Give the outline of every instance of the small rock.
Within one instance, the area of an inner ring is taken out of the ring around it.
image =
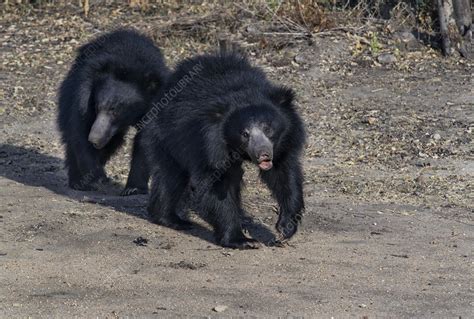
[[[140,236],[138,237],[134,240],[133,239],[133,243],[134,243],[138,246],[147,246],[148,242],[148,239],[144,238]]]
[[[367,120],[368,124],[372,125],[376,123],[375,122],[378,120],[374,117],[368,117]]]
[[[429,160],[425,159],[417,159],[412,161],[411,164],[416,166],[419,167],[427,167],[431,166],[431,162]]]
[[[389,53],[381,53],[377,58],[378,62],[382,64],[389,64],[394,63],[398,60],[397,59],[393,54]]]
[[[394,39],[395,39],[397,43],[397,47],[401,50],[408,51],[414,51],[420,48],[422,46],[412,32],[404,31],[401,32],[396,32],[394,35]]]
[[[253,25],[249,25],[248,27],[247,25],[246,31],[250,34],[258,34],[260,33],[259,29],[255,26]]]
[[[430,181],[429,176],[425,174],[421,174],[415,178],[415,181],[418,186],[425,187],[429,185]]]
[[[417,40],[415,36],[414,36],[412,32],[404,31],[400,31],[402,32],[397,32],[394,34],[394,38],[396,38],[396,39],[406,43],[411,42],[416,42]]]
[[[212,310],[219,313],[222,312],[223,312],[228,309],[228,307],[224,305],[217,305],[219,306],[215,306]]]
[[[294,57],[294,61],[299,64],[306,64],[307,62],[307,57],[303,54],[299,54]]]
[[[432,136],[434,140],[440,140],[441,139],[441,135],[437,133]]]
[[[361,308],[365,308],[368,306],[365,304],[359,304],[358,306]]]

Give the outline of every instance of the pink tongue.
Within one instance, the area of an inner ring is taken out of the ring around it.
[[[263,161],[261,162],[260,162],[258,166],[260,167],[260,169],[264,170],[268,170],[272,168],[273,164],[272,165],[272,161]]]

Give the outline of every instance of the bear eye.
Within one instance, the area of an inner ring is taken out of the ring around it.
[[[117,105],[111,105],[110,107],[109,105],[108,112],[109,112],[113,114],[115,114],[117,111]]]
[[[269,127],[267,126],[266,125],[263,129],[265,135],[267,135],[267,136],[271,135],[272,131],[273,130]]]
[[[158,86],[158,82],[154,81],[153,81],[149,83],[147,89],[150,91],[155,90]]]
[[[241,133],[243,137],[247,139],[249,136],[249,135],[248,131],[244,131]]]

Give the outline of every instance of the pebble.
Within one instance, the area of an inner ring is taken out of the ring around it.
[[[440,140],[441,139],[441,135],[437,133],[432,136],[434,140]]]
[[[397,59],[393,54],[389,53],[381,53],[377,58],[378,62],[382,64],[388,64],[393,63],[397,61]]]
[[[254,25],[249,25],[248,27],[247,25],[246,31],[251,34],[258,34],[260,33],[257,27],[253,26]]]
[[[294,57],[294,61],[299,64],[307,64],[308,60],[307,56],[304,54],[299,54]]]
[[[372,117],[368,117],[367,120],[368,124],[373,125],[376,123],[377,119],[378,118]]]
[[[412,32],[405,31],[401,31],[403,32],[398,32],[394,34],[394,39],[398,42],[397,47],[402,50],[407,51],[413,51],[418,50],[421,46],[419,42]]]
[[[305,50],[299,52],[295,54],[294,50],[292,56],[293,63],[294,62],[299,65],[309,67],[309,66],[313,66],[316,62],[315,57],[316,54],[314,50]],[[288,51],[290,56],[292,51]]]
[[[217,305],[219,306],[215,306],[212,310],[216,312],[223,312],[228,309],[228,307],[224,305]]]
[[[417,40],[415,36],[414,36],[412,32],[405,31],[401,31],[394,34],[394,38],[406,43],[413,42],[417,42]]]

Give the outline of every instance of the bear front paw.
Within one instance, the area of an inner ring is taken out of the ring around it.
[[[120,196],[129,196],[143,194],[147,194],[147,189],[143,189],[134,187],[126,187],[120,194]]]
[[[297,231],[298,227],[298,220],[290,218],[280,218],[276,226],[277,231],[282,235],[283,239],[288,239],[292,237]]]

